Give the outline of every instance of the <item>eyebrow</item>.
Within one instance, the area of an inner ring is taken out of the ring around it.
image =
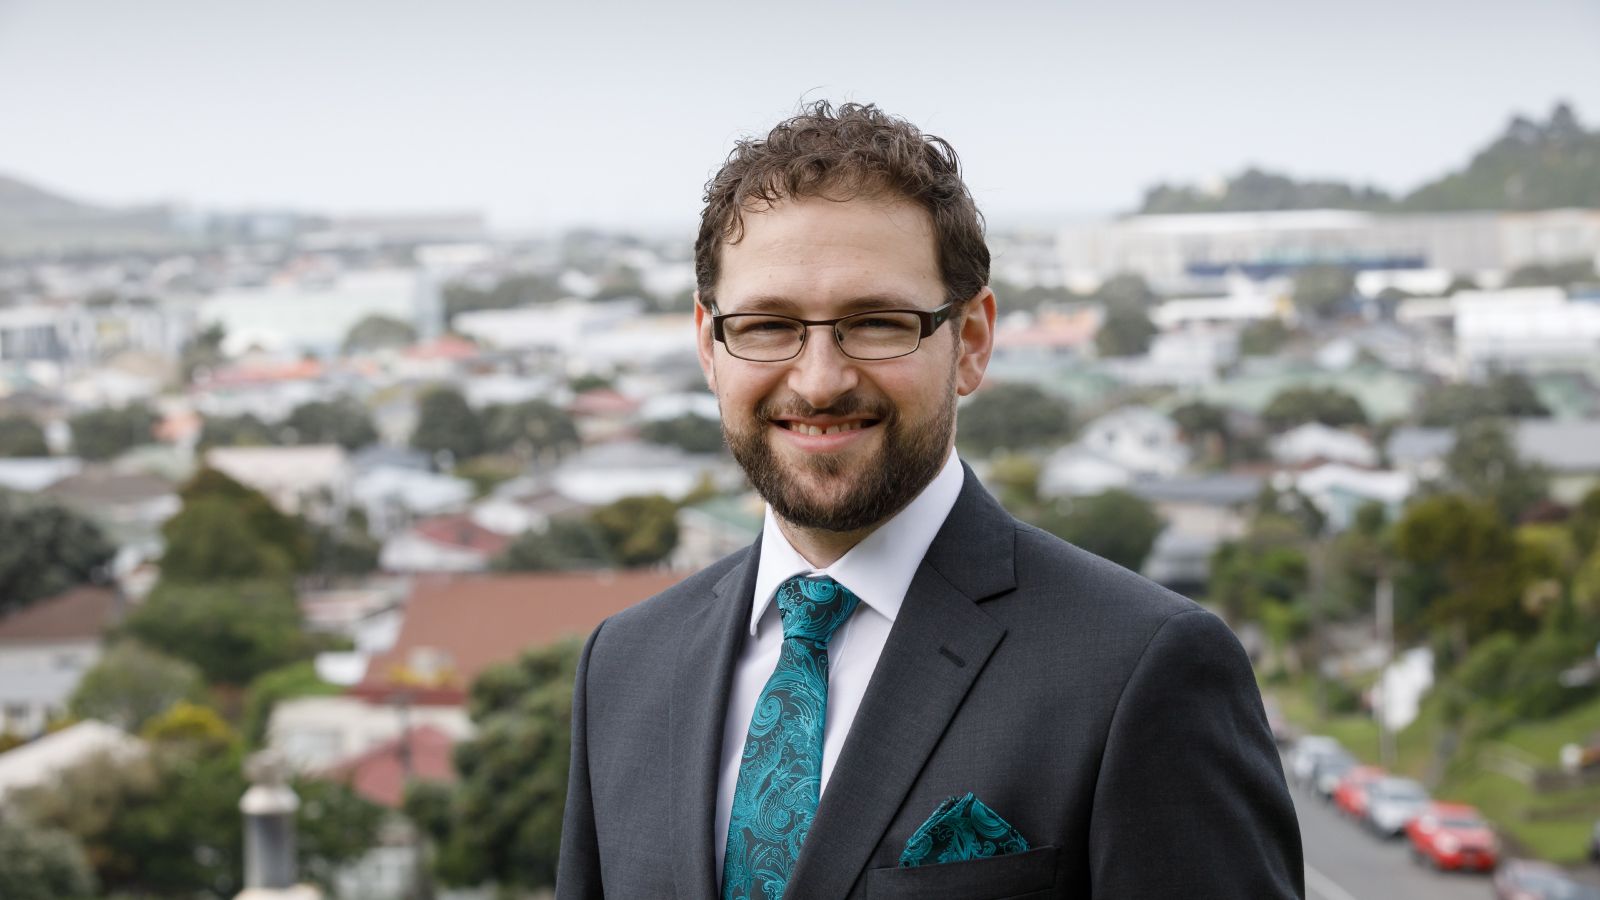
[[[837,310],[836,315],[849,315],[856,312],[887,309],[922,309],[921,304],[909,298],[894,294],[861,295],[847,301]],[[738,309],[722,309],[723,313],[768,313],[792,315],[800,308],[799,303],[784,295],[758,295],[744,300]]]

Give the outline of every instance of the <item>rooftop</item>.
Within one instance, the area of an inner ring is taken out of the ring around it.
[[[119,619],[122,612],[122,602],[115,592],[107,588],[92,586],[78,586],[58,595],[40,600],[0,619],[0,644],[98,638]]]

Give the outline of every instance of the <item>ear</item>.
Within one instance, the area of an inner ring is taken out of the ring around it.
[[[713,395],[717,394],[716,378],[714,364],[714,343],[711,318],[702,302],[698,290],[694,293],[694,317],[698,358],[706,381]]]
[[[960,342],[957,365],[957,392],[962,396],[968,396],[981,385],[993,348],[996,313],[996,298],[991,288],[985,285],[966,305],[961,319],[951,324],[957,328],[957,337]]]

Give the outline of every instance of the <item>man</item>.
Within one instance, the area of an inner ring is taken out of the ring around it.
[[[557,897],[710,898],[1290,897],[1304,894],[1298,827],[1249,665],[1231,631],[1192,602],[1010,517],[953,454],[957,399],[979,388],[991,352],[996,309],[982,227],[950,146],[870,106],[817,104],[757,140],[742,142],[710,183],[696,247],[698,352],[731,450],[769,506],[758,542],[600,625],[585,647],[574,696],[572,761]]]

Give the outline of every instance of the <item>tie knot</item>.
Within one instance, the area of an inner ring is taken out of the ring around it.
[[[796,576],[783,583],[778,589],[777,600],[785,639],[803,638],[826,646],[839,626],[851,615],[859,602],[858,597],[828,576],[814,577]]]

